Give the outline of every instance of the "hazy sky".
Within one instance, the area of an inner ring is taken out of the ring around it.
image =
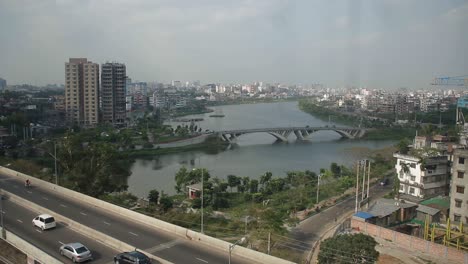
[[[70,57],[86,57],[95,62],[117,61],[127,64],[127,73],[132,79],[141,81],[200,80],[204,82],[249,82],[256,81],[298,83],[322,83],[332,87],[347,85],[365,86],[372,88],[426,88],[434,76],[454,76],[468,74],[468,1],[456,0],[355,0],[344,1],[326,0],[321,1],[309,0],[74,0],[0,0],[0,75],[11,84],[28,83],[40,85],[48,83],[63,83],[64,63]]]

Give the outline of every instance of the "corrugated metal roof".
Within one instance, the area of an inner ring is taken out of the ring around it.
[[[375,217],[375,216],[367,212],[358,211],[358,212],[354,214],[354,216],[364,219],[368,219],[374,217]]]
[[[422,205],[420,204],[416,210],[426,214],[433,215],[437,214],[437,213],[441,211],[439,210],[428,206]]]

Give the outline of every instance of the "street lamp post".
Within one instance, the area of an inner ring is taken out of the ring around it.
[[[201,233],[204,234],[204,176],[203,169],[202,167],[201,176],[201,195]]]
[[[1,235],[2,239],[5,239],[6,235],[6,231],[4,227],[3,212],[3,191],[0,191],[0,222],[2,230],[1,231]]]
[[[55,172],[55,182],[57,186],[58,184],[58,179],[57,164],[57,149],[56,142],[54,142],[54,156]]]
[[[233,244],[230,244],[229,247],[229,262],[227,263],[231,264],[231,255],[232,251],[236,245],[238,245],[240,243],[244,243],[246,239],[246,237],[242,237],[241,239],[237,241]]]

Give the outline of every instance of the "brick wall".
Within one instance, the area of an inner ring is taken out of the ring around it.
[[[351,221],[351,227],[363,233],[373,236],[378,237],[392,241],[399,247],[407,249],[411,249],[441,258],[444,258],[455,262],[468,264],[468,253],[464,251],[431,242],[412,236],[379,226],[353,219]]]

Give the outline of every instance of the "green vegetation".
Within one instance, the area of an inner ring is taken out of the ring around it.
[[[341,235],[326,239],[320,245],[320,251],[318,257],[319,263],[331,263],[335,264],[340,263],[376,263],[380,253],[375,248],[377,242],[370,236],[360,233],[351,235],[349,234]]]

